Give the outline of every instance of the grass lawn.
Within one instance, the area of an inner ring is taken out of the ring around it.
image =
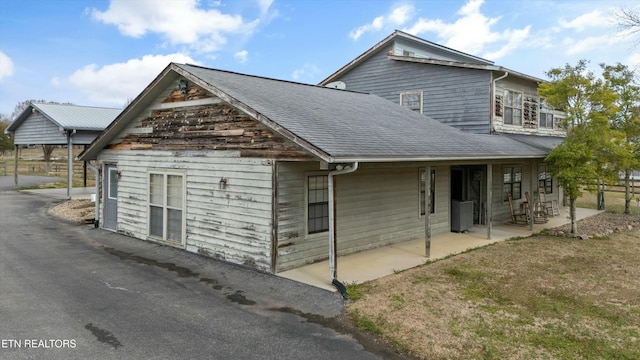
[[[503,242],[431,263],[367,283],[348,285],[348,292],[352,300],[348,305],[348,311],[361,329],[382,337],[400,350],[425,359],[640,359],[640,229],[629,231],[609,238],[584,241],[559,237],[539,236]]]
[[[499,243],[441,260],[363,284],[351,284],[347,286],[351,301],[348,306],[348,312],[360,329],[381,337],[402,351],[424,359],[640,359],[640,228],[606,238],[585,241],[541,235]],[[606,191],[605,206],[608,212],[624,213],[624,193]],[[586,192],[577,202],[578,207],[597,208],[597,195]],[[636,199],[640,189],[636,189],[631,205],[632,214],[639,214]]]

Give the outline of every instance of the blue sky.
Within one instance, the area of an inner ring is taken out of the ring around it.
[[[638,9],[638,0],[523,0],[430,0],[424,1],[338,0],[57,0],[0,0],[0,114],[10,115],[18,102],[30,99],[119,108],[138,95],[169,62],[191,63],[219,69],[316,84],[397,29],[446,46],[494,61],[498,65],[544,79],[546,70],[587,59],[595,70],[600,63],[614,64],[618,62],[640,70],[640,35],[626,36],[616,24],[614,14],[621,8]]]

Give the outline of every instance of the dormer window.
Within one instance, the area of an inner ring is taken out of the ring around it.
[[[410,110],[420,113],[422,113],[423,103],[423,95],[421,90],[417,90],[413,91],[409,91],[400,93],[400,105]]]

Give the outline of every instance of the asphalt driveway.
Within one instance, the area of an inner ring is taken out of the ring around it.
[[[55,359],[360,359],[401,358],[390,349],[368,337],[353,331],[341,317],[345,301],[337,294],[289,280],[206,258],[180,250],[86,226],[68,224],[47,215],[46,211],[56,200],[12,191],[0,191],[0,359],[40,358]]]

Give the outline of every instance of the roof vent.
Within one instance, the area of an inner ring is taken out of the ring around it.
[[[346,89],[346,85],[344,82],[340,81],[334,81],[336,82],[332,82],[325,85],[325,87],[330,88],[338,89],[342,90]]]

